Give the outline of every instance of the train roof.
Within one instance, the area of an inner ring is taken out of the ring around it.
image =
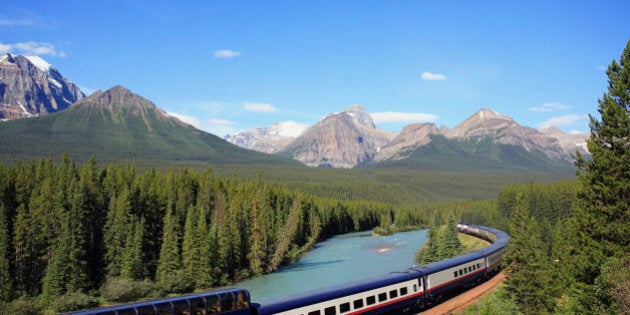
[[[260,302],[259,311],[270,314],[307,305],[318,303],[344,296],[350,295],[369,290],[418,278],[420,275],[416,270],[405,270],[398,272],[393,272],[378,276],[340,284],[336,285],[288,295]]]
[[[222,288],[224,289],[219,289],[201,292],[187,294],[150,300],[145,300],[114,305],[71,312],[62,313],[66,315],[72,315],[89,314],[126,309],[130,307],[137,307],[154,304],[171,302],[210,296],[231,292],[246,292],[246,299],[250,297],[249,293],[246,289],[240,288]]]
[[[423,274],[429,274],[444,270],[470,261],[482,258],[505,247],[510,237],[503,231],[488,227],[469,224],[463,224],[469,227],[475,228],[489,232],[496,236],[496,240],[491,244],[483,248],[470,253],[455,257],[435,262],[425,265],[410,268],[411,270],[415,270]]]

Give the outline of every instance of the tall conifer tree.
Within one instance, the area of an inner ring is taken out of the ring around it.
[[[630,41],[628,41],[619,61],[613,60],[606,73],[608,77],[608,91],[598,100],[601,119],[590,115],[591,135],[587,141],[588,149],[593,158],[588,159],[578,154],[576,160],[579,184],[576,218],[579,232],[578,239],[579,258],[573,260],[576,266],[576,280],[583,285],[582,290],[585,294],[580,299],[583,305],[593,311],[599,311],[607,308],[608,298],[603,296],[592,301],[593,286],[600,274],[601,265],[610,257],[620,257],[625,253],[630,252]]]

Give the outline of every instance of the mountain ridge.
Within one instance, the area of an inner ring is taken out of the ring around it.
[[[76,85],[61,75],[58,70],[39,57],[6,54],[0,57],[0,105],[0,118],[4,120],[10,120],[48,114],[69,108],[74,103],[85,96]]]
[[[216,136],[197,129],[167,114],[151,102],[121,86],[117,86],[105,91],[98,91],[76,103],[68,109],[54,113],[37,117],[7,121],[0,124],[0,147],[6,148],[0,155],[0,160],[9,162],[51,156],[58,157],[67,152],[74,160],[83,161],[94,157],[103,162],[136,161],[142,164],[156,165],[162,162],[179,163],[245,164],[268,165],[301,165],[296,161],[240,148]]]

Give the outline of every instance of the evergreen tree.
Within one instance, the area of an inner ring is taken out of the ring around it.
[[[457,221],[454,214],[450,214],[447,223],[445,231],[444,229],[444,234],[441,239],[442,244],[439,249],[438,255],[440,260],[458,256],[463,250],[461,242],[459,241],[457,227]]]
[[[123,191],[113,197],[110,206],[104,231],[104,237],[105,251],[104,258],[106,262],[107,276],[111,278],[119,276],[122,267],[123,259],[123,255],[128,237],[131,232],[132,226],[132,220],[130,199],[129,192],[125,187]]]
[[[576,218],[578,226],[578,257],[571,260],[575,265],[577,283],[587,295],[594,290],[594,285],[601,272],[601,267],[608,258],[613,257],[618,258],[630,251],[630,40],[629,40],[618,62],[613,60],[606,73],[608,77],[608,91],[598,100],[600,120],[590,115],[591,134],[587,142],[588,149],[593,158],[588,159],[578,154],[576,161],[579,185]],[[579,297],[584,307],[593,312],[608,309],[607,297],[599,297],[593,300],[593,295]]]
[[[0,201],[0,301],[11,301],[13,290],[13,278],[10,271],[11,256],[10,247],[10,240],[8,216],[5,207],[4,202]]]
[[[145,222],[143,218],[138,219],[134,218],[132,224],[131,232],[127,236],[124,249],[123,250],[120,275],[121,278],[132,280],[141,280],[145,278],[146,274],[146,270],[143,258],[143,252],[142,248],[144,228]]]
[[[516,194],[516,202],[510,229],[510,240],[506,257],[508,265],[508,276],[506,280],[506,291],[510,293],[512,298],[521,308],[525,314],[543,313],[549,309],[547,289],[549,284],[548,260],[544,252],[544,248],[535,218],[531,215],[526,201],[520,192]]]
[[[192,275],[194,274],[196,270],[195,262],[199,255],[200,245],[197,239],[197,233],[196,229],[198,224],[198,212],[196,208],[191,206],[187,212],[186,219],[184,227],[184,232],[182,244],[182,261],[184,270],[188,273]]]
[[[179,246],[179,236],[178,231],[180,228],[174,213],[175,209],[174,203],[170,202],[164,220],[164,224],[161,249],[158,264],[157,275],[157,279],[163,287],[167,288],[171,287],[176,276],[181,267],[181,258]]]

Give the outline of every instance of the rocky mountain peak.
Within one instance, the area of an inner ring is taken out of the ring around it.
[[[483,108],[452,129],[445,131],[445,136],[452,138],[465,138],[485,136],[495,136],[503,130],[508,129],[517,125],[511,117],[501,114],[487,108]]]
[[[83,103],[89,103],[100,106],[109,108],[124,107],[131,107],[157,109],[157,106],[150,101],[132,92],[128,89],[120,85],[117,85],[105,91],[97,91],[84,99]]]
[[[548,125],[543,127],[538,130],[549,137],[557,139],[560,144],[565,151],[567,155],[574,154],[577,150],[583,154],[589,154],[586,144],[586,139],[591,135],[588,133],[566,133],[556,127],[552,125]]]
[[[358,105],[352,105],[339,113],[329,115],[311,127],[285,147],[282,151],[283,154],[291,156],[309,166],[322,166],[329,167],[350,168],[372,157],[393,138],[392,134],[376,128],[371,117]]]
[[[431,141],[431,136],[439,133],[439,131],[435,124],[429,123],[415,123],[404,127],[400,133],[394,138],[382,149],[374,157],[373,162],[378,162],[391,159],[394,160],[404,159],[409,152],[417,148],[427,144]]]
[[[346,114],[352,118],[354,124],[371,128],[376,128],[376,127],[372,118],[364,109],[362,105],[354,104],[341,111],[342,114]]]
[[[76,85],[62,76],[54,67],[40,57],[34,56],[26,56],[6,54],[0,58],[0,105],[0,119],[7,120],[29,117],[50,113],[65,109],[85,96]]]

